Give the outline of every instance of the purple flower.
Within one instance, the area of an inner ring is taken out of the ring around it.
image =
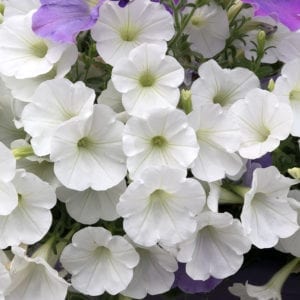
[[[95,23],[99,16],[99,7],[103,4],[105,0],[99,0],[94,7],[90,7],[85,0],[40,0],[41,6],[33,16],[32,23],[32,28],[35,33],[40,36],[58,42],[74,43],[77,34],[81,31],[90,29]]]
[[[266,16],[270,16],[279,22],[285,25],[290,29],[294,31],[300,28],[300,0],[241,0],[245,3],[252,4],[255,8],[255,15]]]
[[[248,161],[246,166],[247,168],[247,170],[243,176],[243,184],[246,186],[251,187],[252,183],[253,173],[256,168],[264,168],[268,167],[272,165],[272,158],[270,153],[268,153],[263,156],[257,159],[251,160]]]
[[[179,262],[179,267],[175,274],[175,280],[173,286],[173,287],[177,287],[181,290],[186,293],[192,294],[199,293],[207,293],[213,290],[222,280],[220,279],[216,279],[212,277],[205,281],[199,280],[194,280],[187,275],[185,269],[186,264],[180,263]]]

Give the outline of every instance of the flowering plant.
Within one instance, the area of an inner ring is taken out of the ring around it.
[[[25,0],[0,0],[0,299],[10,300],[65,299],[113,299],[142,299],[149,295],[185,293],[209,293],[223,280],[235,274],[266,248],[273,248],[284,253],[288,262],[265,285],[257,286],[250,282],[236,283],[228,290],[242,299],[281,299],[281,288],[291,273],[300,269],[300,156],[298,140],[300,136],[300,8],[296,1],[182,0]]]

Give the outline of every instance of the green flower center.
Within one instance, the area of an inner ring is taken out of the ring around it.
[[[152,73],[151,73],[148,71],[145,72],[140,76],[139,81],[142,87],[149,87],[153,86],[156,80]]]
[[[213,103],[216,104],[220,104],[222,107],[226,105],[228,100],[226,96],[227,95],[217,94],[216,94],[213,99]]]
[[[165,190],[158,189],[156,190],[155,191],[151,193],[150,197],[150,201],[153,202],[153,201],[158,202],[156,201],[162,202],[166,201],[169,197],[170,199],[170,194],[164,191]]]
[[[3,15],[4,14],[5,6],[4,4],[0,3],[0,14]]]
[[[292,101],[299,101],[300,99],[300,90],[292,90],[289,95],[289,99]]]
[[[119,31],[120,32],[120,36],[122,40],[127,42],[131,42],[136,40],[139,33],[139,29],[133,25],[129,23],[126,23],[128,24],[122,26]]]
[[[199,28],[203,26],[205,24],[205,20],[202,16],[198,15],[196,16],[195,14],[191,19],[191,21],[190,21],[192,25]]]
[[[80,148],[85,148],[85,149],[89,147],[91,145],[91,141],[86,137],[84,137],[80,139],[77,143],[77,147]]]
[[[44,41],[41,40],[31,45],[31,51],[34,56],[41,58],[45,57],[48,51],[48,47]]]
[[[156,148],[162,148],[166,146],[167,144],[167,140],[162,136],[156,136],[152,138],[151,141],[151,145]]]

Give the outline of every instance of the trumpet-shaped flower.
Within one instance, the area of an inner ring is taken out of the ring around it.
[[[179,245],[180,250],[177,255],[177,259],[182,262],[186,262],[186,272],[193,280],[206,280],[211,277],[222,279],[236,273],[243,263],[243,254],[249,251],[251,244],[249,240],[245,235],[243,228],[239,221],[235,219],[228,213],[218,213],[207,211],[198,215],[198,224],[196,232],[192,237]]]
[[[200,77],[194,81],[191,88],[193,109],[197,108],[203,104],[212,103],[221,105],[224,109],[228,109],[233,103],[239,100],[244,99],[248,91],[255,88],[258,88],[260,84],[256,75],[248,69],[239,67],[232,69],[222,69],[215,60],[210,60],[202,64],[199,68],[198,73]]]
[[[47,38],[57,42],[75,43],[77,34],[81,31],[90,29],[96,22],[99,16],[99,8],[105,0],[41,0],[41,6],[33,16],[33,29],[36,34],[44,38]]]
[[[127,58],[120,59],[112,70],[112,80],[115,87],[118,91],[122,93],[122,102],[124,107],[129,114],[137,116],[145,116],[151,109],[160,108],[176,107],[178,103],[180,94],[178,87],[183,81],[184,77],[184,71],[180,64],[172,57],[165,54],[166,48],[162,46],[151,44],[142,44],[131,51]]]
[[[9,17],[17,15],[25,15],[31,11],[32,10],[34,10],[38,8],[40,4],[40,1],[38,0],[28,0],[24,1],[14,0],[4,0],[5,9],[4,10],[4,18]]]
[[[287,196],[290,186],[296,183],[296,181],[281,175],[275,167],[272,166],[267,168],[258,168],[254,170],[251,189],[245,194],[244,203],[241,215],[241,222],[252,243],[259,248],[267,248],[275,246],[280,238],[287,238],[297,231],[299,228],[297,221],[297,212],[293,209],[291,207],[288,201]]]
[[[160,110],[156,110],[151,113],[145,118],[131,117],[128,121],[125,127],[123,137],[123,147],[124,151],[127,156],[127,167],[132,178],[138,178],[143,171],[152,166],[159,166],[164,165],[173,168],[179,168],[185,170],[194,160],[197,156],[199,148],[197,142],[194,130],[188,125],[186,116],[182,111],[173,109],[164,109]]]
[[[135,249],[138,253],[140,258],[139,263],[134,269],[133,277],[130,283],[126,289],[120,293],[125,296],[136,299],[143,299],[148,294],[152,295],[161,294],[170,290],[175,279],[174,273],[177,269],[177,262],[175,258],[169,253],[165,250],[156,245],[148,248],[141,247],[135,244],[134,243]]]
[[[241,143],[239,152],[242,157],[250,159],[255,159],[260,157],[267,153],[272,151],[278,147],[281,140],[283,140],[287,138],[291,130],[293,122],[293,112],[289,104],[279,102],[276,96],[267,91],[258,89],[254,89],[247,94],[245,100],[240,100],[233,105],[230,110],[235,116],[239,126],[241,135]]]
[[[52,217],[50,209],[56,204],[56,196],[54,190],[50,185],[31,173],[27,173],[23,170],[19,170],[12,181],[18,194],[18,206],[7,216],[0,215],[0,233],[1,237],[0,242],[0,248],[5,248],[12,245],[18,245],[21,243],[32,244],[40,240],[48,231],[52,223]]]
[[[0,73],[6,76],[13,76],[18,79],[31,78],[48,73],[61,58],[64,52],[69,46],[67,45],[55,43],[41,39],[34,34],[31,28],[32,15],[32,11],[25,15],[20,15],[7,18],[1,25],[0,32]]]
[[[275,87],[273,92],[278,98],[281,102],[290,104],[293,111],[294,118],[293,119],[293,126],[291,132],[292,135],[300,137],[300,75],[299,71],[300,65],[300,59],[296,59],[289,62],[284,65],[281,71],[281,76],[276,80]]]
[[[152,246],[159,242],[173,245],[190,237],[196,231],[196,221],[194,216],[201,211],[205,203],[205,193],[200,183],[194,179],[190,178],[186,178],[186,172],[179,169],[172,169],[168,167],[158,167],[156,168],[147,168],[141,175],[139,179],[130,184],[124,194],[120,196],[120,201],[117,206],[117,212],[124,218],[123,227],[129,237],[136,243],[147,247]]]
[[[87,117],[92,114],[95,96],[95,92],[91,89],[85,86],[84,82],[77,82],[73,85],[69,80],[61,78],[43,82],[36,91],[32,98],[32,103],[29,103],[24,109],[22,113],[22,121],[25,131],[32,136],[31,143],[35,153],[40,156],[46,155],[50,153],[51,140],[59,126],[76,117]]]
[[[229,36],[229,24],[226,12],[222,7],[218,5],[213,2],[210,2],[209,5],[204,5],[199,8],[197,8],[187,26],[184,31],[188,36],[188,40],[191,44],[191,49],[200,53],[206,58],[212,57],[224,49],[226,40]],[[189,11],[192,9],[190,8],[185,9]]]
[[[10,269],[11,279],[11,284],[5,291],[5,300],[30,300],[35,299],[52,300],[54,299],[61,300],[65,299],[69,285],[65,280],[58,275],[57,271],[50,266],[43,257],[29,257],[25,255],[25,250],[19,247],[13,247],[12,250],[15,255],[11,263]]]
[[[125,156],[122,150],[121,143],[123,127],[124,126],[121,122],[116,120],[116,115],[108,106],[97,104],[94,108],[93,114],[85,119],[77,119],[71,120],[60,126],[52,138],[51,147],[50,158],[54,163],[54,172],[63,185],[71,189],[82,191],[88,188],[96,190],[105,190],[118,184],[125,176],[127,171],[125,161]]]
[[[63,251],[60,260],[65,269],[72,274],[71,282],[73,287],[82,293],[94,296],[103,294],[105,291],[113,295],[119,293],[127,287],[133,276],[133,268],[138,264],[139,256],[132,245],[124,238],[120,236],[112,236],[110,232],[100,227],[87,227],[75,233],[72,239],[72,244],[69,244]]]
[[[126,187],[125,181],[124,180],[117,185],[105,191],[95,191],[91,189],[88,189],[84,191],[76,191],[67,189],[64,187],[59,187],[56,192],[59,200],[66,203],[66,208],[69,215],[77,221],[83,224],[94,224],[100,219],[108,221],[112,221],[118,218],[120,216],[116,211],[116,206],[119,200],[120,195],[125,191]]]
[[[239,149],[240,139],[238,128],[232,121],[228,114],[225,114],[219,105],[209,104],[200,106],[198,109],[193,110],[188,116],[189,123],[195,131],[200,149],[197,157],[192,164],[191,168],[193,175],[199,179],[206,181],[211,182],[221,179],[228,175],[234,176],[240,171],[243,166],[243,163],[240,157],[234,153]]]
[[[97,50],[101,57],[108,63],[114,66],[120,58],[127,57],[130,51],[143,43],[151,43],[163,46],[165,42],[171,39],[174,34],[173,19],[171,15],[165,10],[164,6],[158,3],[154,3],[148,0],[134,1],[124,8],[117,5],[117,3],[110,1],[106,1],[100,9],[101,17],[92,30],[92,36],[97,43]]]

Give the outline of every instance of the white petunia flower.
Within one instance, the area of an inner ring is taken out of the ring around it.
[[[206,104],[192,111],[188,116],[189,123],[195,131],[200,149],[197,157],[192,164],[191,167],[192,172],[195,177],[201,180],[212,182],[223,178],[227,175],[235,176],[243,166],[242,160],[235,152],[239,149],[240,139],[238,128],[233,122],[229,115],[224,113],[219,105],[210,104]]]
[[[58,275],[57,271],[52,268],[45,260],[44,258],[38,256],[31,258],[25,255],[25,250],[19,247],[13,247],[11,251],[15,254],[10,267],[11,283],[5,292],[5,300],[31,300],[35,299],[52,300],[54,299],[59,300],[65,299],[69,285],[65,280]]]
[[[52,217],[50,209],[56,204],[56,196],[54,190],[50,185],[31,173],[27,173],[23,170],[19,170],[12,181],[18,194],[18,198],[19,198],[17,207],[7,216],[0,215],[0,248],[3,249],[12,245],[18,245],[21,243],[32,244],[40,240],[48,231],[52,223]]]
[[[15,188],[11,181],[14,177],[16,173],[16,160],[13,155],[11,151],[0,141],[0,215],[7,215],[11,213],[18,203],[18,196]]]
[[[227,109],[235,102],[245,98],[246,94],[252,89],[257,88],[260,86],[259,80],[255,74],[248,69],[239,67],[232,69],[222,69],[215,60],[210,60],[202,64],[199,68],[198,73],[200,77],[194,81],[191,88],[192,96],[192,104],[194,109],[199,107],[204,104],[211,103],[220,104],[222,108]]]
[[[24,15],[31,11],[32,10],[37,9],[40,5],[40,1],[38,0],[28,0],[24,1],[14,0],[5,0],[3,1],[5,6],[4,15],[6,17],[11,17],[17,15]]]
[[[234,295],[239,296],[241,300],[250,300],[254,299],[265,300],[282,300],[281,294],[281,290],[289,275],[293,272],[299,270],[299,259],[297,258],[288,263],[275,273],[269,281],[265,284],[261,286],[252,285],[246,282],[245,286],[239,283],[235,283],[233,286],[228,288],[230,292]]]
[[[243,254],[249,251],[251,244],[249,240],[245,235],[241,223],[235,219],[228,213],[220,213],[207,211],[198,215],[198,224],[196,233],[189,239],[178,245],[180,249],[177,255],[178,262],[186,262],[186,272],[193,280],[206,280],[212,276],[220,279],[225,278],[237,272],[243,262]]]
[[[97,103],[100,104],[104,104],[112,108],[116,113],[120,113],[124,111],[124,108],[122,104],[122,94],[116,90],[111,80],[110,79],[107,85],[107,89],[101,92],[100,96],[97,99]]]
[[[122,150],[121,143],[123,127],[124,126],[121,122],[116,120],[116,114],[107,106],[98,104],[94,106],[94,113],[86,119],[77,119],[68,121],[66,124],[60,126],[52,138],[50,158],[54,163],[54,172],[63,185],[71,189],[82,191],[88,188],[96,190],[105,190],[118,184],[125,176],[127,171],[125,161],[125,156]]]
[[[24,138],[25,134],[23,130],[18,130],[15,125],[14,120],[15,116],[13,108],[13,105],[14,101],[12,96],[10,92],[6,87],[0,77],[0,132],[1,142],[5,144],[5,145],[9,147],[11,143],[12,142],[17,139]]]
[[[197,8],[187,26],[183,32],[189,35],[188,40],[191,44],[191,49],[200,53],[206,58],[213,57],[224,49],[226,40],[229,36],[229,24],[226,12],[221,6],[217,5],[213,1],[208,5],[204,5],[199,8]],[[187,8],[188,12],[192,9],[191,8]]]
[[[52,138],[59,126],[67,121],[76,117],[84,118],[92,114],[95,96],[95,92],[91,89],[85,86],[84,82],[77,82],[73,85],[69,80],[62,78],[47,81],[41,84],[36,91],[32,98],[33,102],[28,104],[23,110],[21,120],[24,125],[24,130],[32,136],[31,143],[35,153],[40,156],[46,155],[50,153],[50,147]]]
[[[299,228],[297,221],[297,212],[292,209],[288,201],[287,196],[290,186],[298,182],[280,174],[278,170],[272,166],[267,168],[258,168],[254,170],[251,189],[246,194],[245,192],[244,204],[241,215],[241,221],[244,228],[253,244],[260,248],[267,248],[275,246],[279,239],[280,238],[287,238],[297,231]]]
[[[291,32],[290,29],[281,23],[276,21],[272,17],[268,16],[256,16],[251,20],[262,24],[257,26],[257,29],[249,31],[245,37],[243,38],[243,42],[239,41],[235,41],[234,44],[239,48],[243,49],[246,58],[250,60],[258,58],[256,51],[252,51],[256,48],[255,47],[252,42],[257,43],[257,35],[261,29],[262,30],[265,31],[265,48],[267,48],[263,57],[261,61],[264,63],[272,64],[278,61],[287,62],[296,58],[300,57],[299,53],[300,41],[300,32]]]
[[[4,295],[5,291],[9,286],[11,283],[11,279],[8,268],[10,262],[7,257],[3,250],[0,250],[0,300],[5,300]]]
[[[177,168],[185,170],[194,160],[197,156],[199,149],[195,133],[193,129],[188,125],[186,116],[182,111],[173,109],[163,109],[153,111],[145,118],[131,117],[128,121],[125,127],[123,137],[123,147],[124,151],[127,156],[127,167],[132,178],[138,178],[144,170],[152,166],[160,166],[164,165],[173,168]]]
[[[291,61],[284,65],[281,71],[281,77],[277,78],[273,92],[278,98],[281,102],[290,104],[293,111],[294,118],[293,119],[293,126],[291,132],[292,135],[300,137],[300,74],[299,70],[300,66],[300,59],[296,59]]]
[[[134,48],[143,43],[149,43],[156,44],[160,46],[172,38],[174,34],[173,19],[171,15],[165,10],[164,6],[158,3],[154,3],[147,0],[134,1],[125,7],[120,7],[116,2],[108,1],[104,2],[100,9],[100,13],[101,17],[91,31],[93,39],[97,42],[96,46],[99,54],[106,62],[114,66],[120,58],[127,57],[130,51]]]
[[[124,192],[126,188],[126,184],[124,180],[117,185],[105,191],[95,191],[91,189],[88,189],[84,191],[75,191],[67,189],[64,187],[59,187],[56,192],[59,200],[66,203],[66,208],[69,215],[77,221],[83,224],[92,224],[96,223],[100,219],[110,221],[116,220],[119,216],[116,210],[116,206],[119,200],[120,195]]]
[[[170,244],[174,244],[183,241],[192,235],[196,229],[196,221],[194,216],[201,211],[205,203],[205,193],[200,183],[194,179],[190,178],[186,178],[186,172],[179,169],[172,169],[168,167],[147,168],[141,175],[139,179],[130,184],[124,194],[120,197],[120,201],[117,206],[117,212],[124,218],[123,227],[129,237],[136,243],[147,247],[152,246],[159,242]]]
[[[3,81],[4,81],[6,86],[11,90],[13,97],[21,101],[28,102],[32,102],[32,97],[39,85],[45,81],[50,80],[56,78],[63,78],[70,70],[72,65],[76,62],[78,55],[78,51],[76,45],[69,45],[63,53],[59,61],[53,65],[52,69],[48,72],[35,77],[31,78],[18,79],[13,76],[2,76]]]
[[[230,110],[235,116],[237,122],[240,128],[241,138],[241,143],[239,152],[242,157],[250,159],[259,158],[268,152],[272,151],[278,147],[281,141],[287,138],[291,130],[293,121],[293,114],[290,105],[279,102],[275,95],[267,91],[258,89],[254,89],[247,94],[245,100],[240,100],[233,105]]]
[[[0,73],[6,76],[14,76],[18,79],[31,78],[48,73],[61,58],[64,52],[70,45],[54,43],[40,38],[35,35],[31,28],[33,10],[26,15],[20,15],[7,18],[1,25],[0,30]]]
[[[72,239],[72,243],[65,247],[61,256],[61,262],[65,269],[72,274],[71,282],[73,287],[82,293],[94,296],[103,294],[105,292],[114,295],[119,293],[127,287],[133,276],[133,268],[138,264],[139,256],[130,243],[124,238],[120,236],[112,236],[110,232],[100,227],[87,227],[75,233]]]
[[[288,252],[297,257],[300,257],[300,227],[294,234],[287,238],[281,238],[276,246],[276,250],[277,249],[284,252]],[[293,190],[289,192],[288,197],[292,197],[288,199],[289,203],[292,208],[296,211],[297,211],[298,216],[297,220],[299,225],[300,223],[300,191],[298,190]]]
[[[129,285],[121,294],[131,298],[138,299],[144,298],[147,294],[154,295],[161,294],[170,290],[174,281],[175,277],[174,273],[177,269],[178,265],[176,260],[170,253],[158,246],[154,246],[147,248],[141,247],[135,244],[134,243],[135,249],[138,253],[140,257],[139,264],[134,268],[134,272],[133,277]]]
[[[142,116],[147,114],[151,109],[160,108],[175,108],[179,101],[180,93],[178,87],[183,81],[184,77],[184,71],[182,67],[175,58],[165,55],[166,47],[150,44],[142,44],[131,51],[127,57],[119,60],[112,70],[112,80],[115,87],[118,91],[122,93],[122,102],[124,107],[129,114],[137,116]]]

